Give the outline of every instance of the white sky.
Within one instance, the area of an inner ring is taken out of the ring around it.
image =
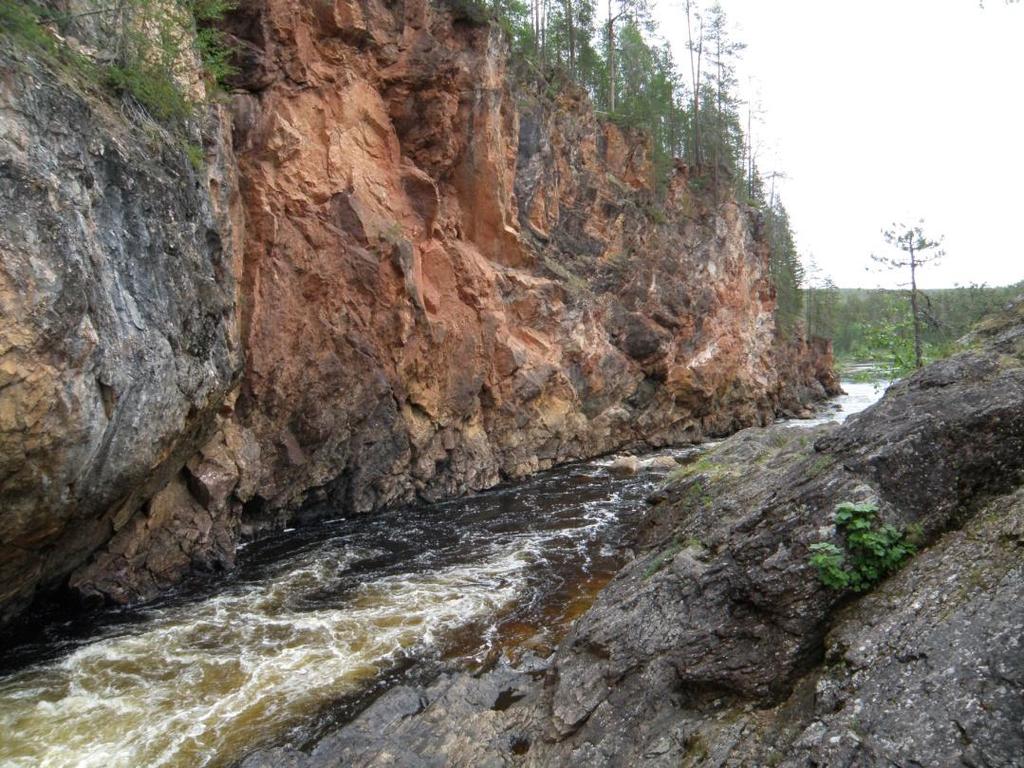
[[[804,257],[813,254],[820,267],[841,287],[890,287],[903,280],[890,274],[865,271],[871,253],[886,253],[880,232],[895,220],[912,222],[924,217],[927,234],[945,237],[946,258],[920,275],[923,288],[975,282],[1001,286],[1024,279],[1024,3],[1006,6],[1002,0],[988,0],[983,11],[974,0],[720,0],[737,39],[748,44],[739,66],[739,77],[764,114],[753,132],[763,174],[775,169],[788,175],[778,183]],[[682,74],[689,76],[682,0],[658,0],[655,12]]]

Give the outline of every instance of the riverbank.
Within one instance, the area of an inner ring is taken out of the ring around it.
[[[308,526],[254,542],[240,553],[238,570],[222,584],[203,583],[143,609],[100,612],[77,628],[58,622],[41,636],[5,651],[9,663],[22,662],[0,680],[0,763],[18,766],[223,766],[261,744],[305,743],[396,679],[406,682],[441,665],[477,668],[504,654],[549,653],[626,558],[648,496],[677,462],[664,453],[644,459],[638,474],[626,477],[611,471],[612,459],[567,466],[468,499],[389,511],[371,519],[344,519]]]
[[[777,293],[764,213],[744,201],[723,177],[715,188],[678,161],[656,169],[648,136],[605,119],[578,87],[517,79],[502,30],[455,2],[395,4],[261,2],[232,4],[216,27],[243,55],[225,98],[197,99],[193,113],[173,131],[89,72],[120,59],[98,13],[60,14],[61,36],[43,4],[9,0],[29,37],[0,32],[0,219],[10,222],[0,254],[0,392],[0,626],[63,590],[88,602],[135,604],[155,598],[199,572],[227,573],[234,567],[236,546],[254,535],[308,521],[311,508],[370,515],[389,507],[465,496],[554,466],[644,444],[653,448],[691,443],[797,412],[822,399],[834,381],[829,343],[776,327]]]

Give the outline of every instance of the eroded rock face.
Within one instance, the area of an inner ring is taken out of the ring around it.
[[[651,514],[645,553],[616,577],[544,666],[544,670],[499,668],[482,676],[448,674],[426,689],[397,689],[307,755],[289,754],[295,766],[360,765],[429,765],[406,756],[444,754],[446,765],[625,766],[753,766],[1018,765],[1024,750],[1024,668],[1019,650],[1024,640],[1024,545],[1021,524],[1024,459],[1024,322],[1020,304],[1011,317],[991,324],[975,338],[976,348],[927,368],[893,387],[879,403],[842,425],[803,430],[780,426],[740,432],[680,474]],[[837,536],[831,515],[841,501],[874,501],[888,524],[919,524],[925,551],[863,598],[825,588],[808,560],[810,544]],[[261,753],[250,757],[248,767],[269,764]],[[401,708],[412,699],[418,702],[415,713]]]
[[[0,623],[29,602],[37,589],[57,584],[115,534],[137,524],[133,517],[206,440],[218,411],[242,367],[235,323],[236,302],[226,162],[213,117],[207,131],[207,167],[198,174],[180,145],[149,136],[72,75],[7,45],[5,37],[0,57],[0,307]]]
[[[716,208],[690,191],[684,169],[673,180],[662,225],[655,224],[646,143],[594,118],[581,94],[568,92],[552,103],[511,87],[500,33],[424,1],[395,6],[345,0],[316,7],[266,0],[239,9],[232,26],[250,58],[234,99],[236,135],[248,220],[245,273],[247,370],[238,409],[239,421],[259,442],[252,509],[288,509],[312,498],[329,498],[358,513],[412,498],[435,499],[479,489],[562,462],[642,440],[657,446],[771,421],[782,402],[766,251],[751,213],[731,202]],[[811,370],[806,385],[825,391]]]

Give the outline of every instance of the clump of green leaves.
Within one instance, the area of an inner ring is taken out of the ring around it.
[[[205,154],[202,146],[188,141],[184,143],[185,153],[194,169],[197,173],[202,172],[205,166]]]
[[[684,548],[684,544],[679,541],[675,541],[665,550],[657,554],[651,561],[645,569],[643,576],[644,580],[648,579],[663,568],[667,564]]]
[[[186,120],[192,113],[192,105],[182,93],[178,85],[165,68],[140,63],[130,66],[111,65],[106,72],[106,84],[115,92],[121,94],[129,94],[157,120],[166,123]]]
[[[198,55],[202,78],[208,90],[222,87],[227,79],[237,72],[231,63],[234,52],[225,35],[216,25],[234,6],[233,0],[179,0],[173,3],[162,3],[155,0],[125,0],[117,15],[100,18],[110,28],[117,59],[108,72],[108,84],[118,92],[129,93],[160,122],[173,123],[187,120],[196,106],[187,86],[194,55]]]
[[[53,38],[43,27],[39,20],[44,16],[45,9],[32,3],[24,2],[20,0],[0,0],[0,30],[19,39],[24,44],[32,48],[52,52],[57,48]]]
[[[238,73],[237,67],[232,63],[236,50],[230,42],[228,36],[216,25],[238,6],[236,0],[188,0],[188,6],[195,23],[195,45],[203,66],[204,73],[209,83],[219,88],[226,87],[227,80]]]
[[[456,19],[463,19],[478,25],[486,25],[492,20],[496,20],[496,15],[486,3],[479,0],[448,0],[448,5],[451,9]]]
[[[823,584],[835,590],[849,589],[859,592],[867,590],[888,574],[896,570],[917,551],[914,541],[918,533],[886,524],[879,524],[877,504],[843,502],[837,506],[834,519],[845,540],[845,549],[827,541],[819,542],[810,546],[810,564],[818,569],[819,577]]]

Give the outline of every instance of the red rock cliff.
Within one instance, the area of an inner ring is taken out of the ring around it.
[[[236,138],[248,223],[244,291],[247,368],[236,417],[260,448],[252,466],[254,498],[268,508],[293,507],[318,488],[358,513],[416,496],[431,499],[478,489],[574,458],[598,454],[638,440],[657,444],[699,439],[772,419],[780,385],[774,360],[773,294],[767,275],[767,254],[751,212],[729,201],[715,208],[689,190],[684,170],[671,183],[664,216],[656,213],[644,140],[595,119],[585,99],[571,91],[550,102],[510,86],[504,42],[497,29],[476,25],[419,0],[389,6],[374,0],[308,5],[270,0],[249,4],[234,26],[250,55],[243,94],[235,96]]]

